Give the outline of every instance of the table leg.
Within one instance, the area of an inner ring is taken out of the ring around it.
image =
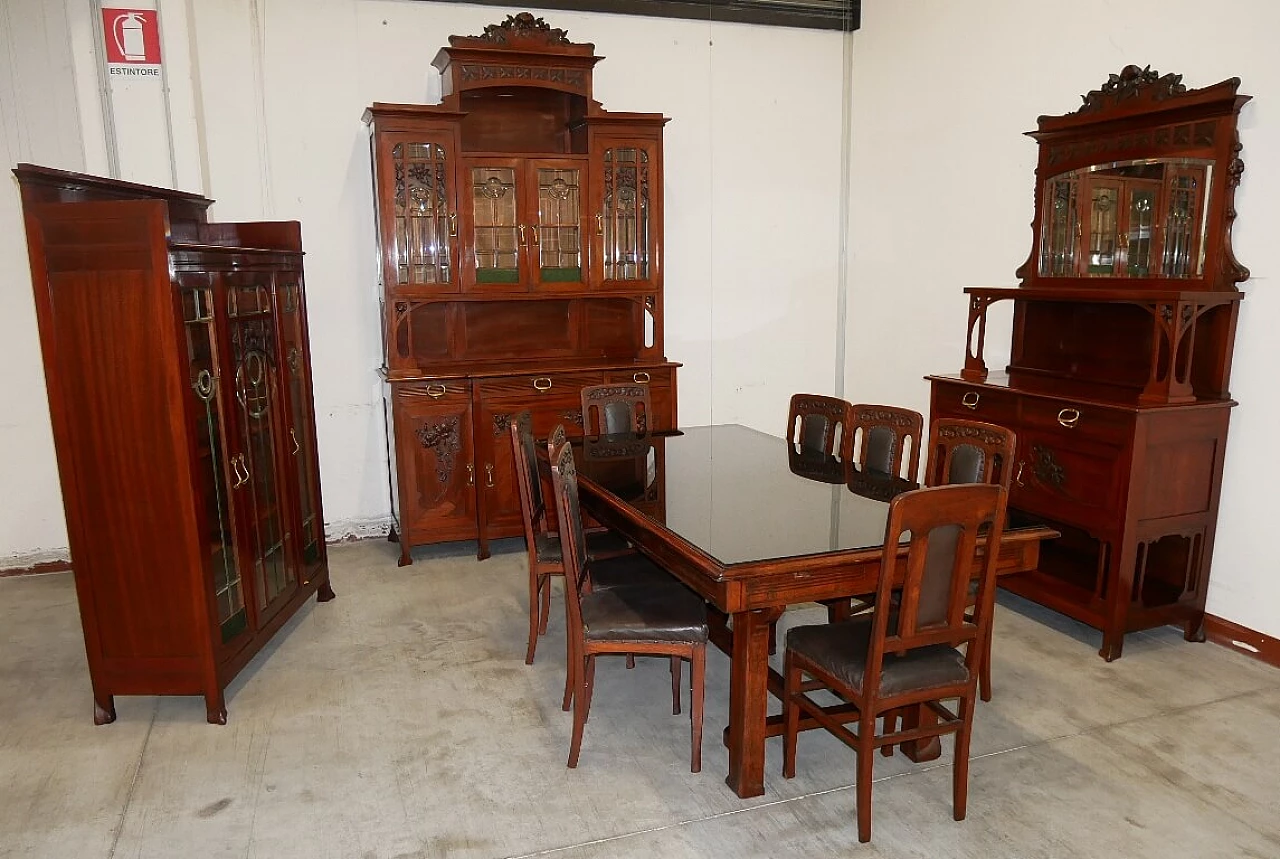
[[[918,763],[938,759],[941,755],[941,747],[940,738],[935,736],[921,740],[908,741],[901,744],[902,751],[911,760]],[[939,720],[938,714],[926,705],[922,704],[905,708],[903,712],[903,730],[909,730],[926,725],[936,725]]]
[[[781,607],[734,613],[733,629],[729,723],[729,771],[726,781],[738,796],[748,798],[763,794],[769,663],[768,659],[770,626],[782,615]]]

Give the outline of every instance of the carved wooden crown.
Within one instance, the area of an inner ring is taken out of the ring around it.
[[[1186,92],[1181,75],[1170,73],[1162,75],[1148,66],[1140,68],[1135,65],[1128,65],[1118,74],[1110,74],[1108,79],[1101,87],[1082,96],[1082,105],[1075,113],[1088,114],[1121,104],[1130,100],[1141,99],[1154,103]]]

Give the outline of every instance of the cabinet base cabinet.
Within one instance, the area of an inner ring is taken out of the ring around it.
[[[412,563],[412,547],[474,538],[480,560],[489,557],[488,541],[524,534],[509,433],[510,420],[518,412],[530,410],[535,438],[545,439],[556,425],[563,424],[571,437],[582,437],[581,388],[619,379],[651,385],[654,431],[676,429],[675,392],[677,364],[666,362],[570,368],[541,374],[518,373],[393,381],[389,382],[390,422],[393,429],[391,476],[394,527],[390,539],[400,544],[399,566]]]
[[[931,416],[985,420],[1011,428],[1018,437],[1009,504],[1012,522],[1046,524],[1063,535],[1042,545],[1038,570],[1000,579],[1001,587],[1089,625],[1104,633],[1100,655],[1109,661],[1121,656],[1125,633],[1170,624],[1181,625],[1188,640],[1203,640],[1203,620],[1231,400],[1147,408],[1038,394],[1000,384],[999,380],[974,385],[951,377],[932,377]]]
[[[19,179],[48,398],[97,725],[116,720],[115,695],[203,695],[209,723],[226,723],[225,687],[310,596],[332,600],[323,530],[300,229],[296,222],[210,224],[204,214],[212,201],[197,195],[21,164],[14,171]]]

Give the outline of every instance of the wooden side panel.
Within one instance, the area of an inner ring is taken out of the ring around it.
[[[51,388],[51,413],[59,435],[59,460],[76,576],[85,580],[81,610],[95,620],[86,626],[87,644],[107,661],[200,655],[205,624],[194,608],[200,604],[201,564],[195,552],[195,518],[182,411],[170,406],[182,399],[184,380],[173,357],[177,352],[174,310],[165,266],[163,205],[158,203],[92,203],[39,209],[27,223],[37,228],[47,263],[47,281],[37,285],[46,318],[42,332],[47,374],[58,381]]]

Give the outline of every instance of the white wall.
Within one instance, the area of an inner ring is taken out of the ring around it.
[[[685,424],[737,420],[776,432],[792,390],[831,391],[836,383],[834,316],[838,275],[842,36],[830,33],[555,11],[539,14],[606,58],[595,70],[595,95],[609,110],[662,112],[671,118],[665,136],[667,356],[686,365],[679,375],[680,417]],[[330,534],[369,533],[384,527],[389,512],[380,383],[374,371],[381,362],[368,142],[360,114],[372,101],[432,103],[439,97],[439,77],[429,62],[451,34],[474,34],[524,7],[501,8],[398,0],[160,0],[174,165],[182,186],[217,199],[210,216],[217,220],[296,219],[303,223],[324,504]],[[0,340],[1,402],[11,405],[21,429],[0,418],[0,472],[6,485],[31,486],[33,494],[0,493],[0,568],[66,553],[21,231],[9,230],[0,246],[0,264],[10,273],[0,304],[15,336]],[[56,93],[93,118],[95,89],[74,83],[96,74],[96,56],[84,56],[52,78],[31,72],[23,54],[23,79],[9,88],[34,106]],[[57,39],[92,31],[92,4],[67,0],[67,14],[47,28]],[[8,158],[77,169],[82,166],[44,148],[28,147]],[[18,225],[16,186],[0,198],[0,216]],[[84,131],[84,146],[102,150],[102,127]],[[78,135],[49,127],[47,137],[65,143]],[[136,155],[122,139],[121,164]]]
[[[1074,111],[1083,95],[1129,63],[1180,74],[1191,88],[1238,76],[1242,91],[1256,98],[1242,110],[1240,129],[1246,172],[1236,197],[1235,253],[1254,275],[1245,285],[1231,390],[1240,405],[1233,413],[1208,611],[1269,635],[1280,636],[1280,561],[1273,549],[1271,488],[1280,483],[1280,457],[1274,456],[1274,427],[1280,424],[1280,399],[1275,394],[1275,374],[1280,365],[1280,293],[1268,280],[1280,266],[1280,245],[1272,239],[1280,224],[1280,63],[1273,37],[1280,29],[1280,5],[1271,0],[1227,0],[1208,6],[1195,0],[1076,0],[1071,4],[989,0],[981,4],[934,0],[865,0],[854,58],[850,283],[847,395],[927,408],[926,373],[958,373],[963,361],[966,308],[964,285],[1015,285],[1014,272],[1030,252],[1035,144],[1020,133],[1035,127],[1036,116]],[[1007,362],[1007,322],[988,331],[988,365],[997,369]]]

